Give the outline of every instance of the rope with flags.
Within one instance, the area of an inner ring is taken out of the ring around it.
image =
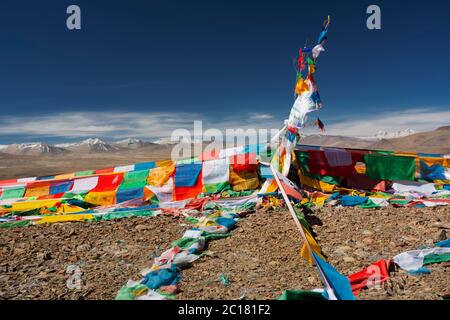
[[[317,60],[321,53],[325,51],[324,45],[327,39],[330,17],[324,21],[316,46],[312,47],[305,46],[299,50],[296,66],[297,75],[295,89],[295,101],[288,118],[285,122],[284,126],[271,142],[278,142],[277,150],[273,155],[270,166],[274,179],[267,179],[260,192],[272,192],[279,190],[299,232],[303,240],[303,246],[300,254],[312,265],[316,265],[325,287],[323,295],[330,300],[355,300],[354,296],[348,279],[335,270],[332,266],[327,263],[319,245],[313,236],[313,230],[303,215],[297,213],[290,201],[289,196],[301,201],[301,194],[294,184],[287,177],[289,172],[294,149],[300,138],[300,131],[307,126],[308,114],[323,108],[317,86],[313,75],[317,68]],[[323,123],[318,116],[314,123],[323,133],[324,127]]]
[[[278,145],[271,161],[271,165],[285,176],[289,173],[291,161],[293,157],[293,151],[300,138],[300,131],[307,126],[307,122],[308,114],[322,108],[322,104],[317,86],[313,75],[317,69],[317,60],[321,53],[325,51],[324,46],[327,40],[328,30],[331,20],[329,15],[324,23],[315,46],[305,46],[299,50],[299,55],[297,59],[296,70],[295,100],[289,116],[281,130],[276,134],[272,140],[272,144]],[[272,192],[276,191],[278,187],[274,179],[268,179],[262,187],[261,192]],[[318,117],[315,123],[323,133],[324,130],[324,124]]]

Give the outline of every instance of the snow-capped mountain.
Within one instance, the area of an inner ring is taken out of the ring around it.
[[[39,142],[35,143],[29,143],[13,144],[9,145],[4,148],[2,148],[2,152],[12,154],[34,155],[51,154],[59,154],[64,153],[69,151],[60,147],[54,146]]]
[[[110,144],[109,144],[98,138],[91,138],[75,143],[68,143],[55,145],[58,147],[65,148],[72,151],[81,152],[88,152],[92,153],[99,152],[108,152],[115,151],[119,150],[119,148]]]
[[[360,137],[359,138],[366,140],[378,141],[384,139],[391,139],[405,137],[416,133],[414,130],[410,129],[403,129],[405,130],[390,131],[392,132],[384,131],[379,131],[374,135],[370,136]]]
[[[67,152],[84,153],[103,153],[129,150],[149,147],[156,148],[157,150],[166,148],[166,146],[134,138],[129,138],[112,143],[108,143],[99,138],[90,138],[79,142],[67,143],[52,145],[39,142],[35,143],[26,143],[6,145],[0,145],[0,151],[4,153],[22,155],[28,155],[58,154]]]
[[[172,145],[180,143],[191,143],[191,140],[188,138],[184,137],[179,141],[172,141],[170,137],[163,137],[159,138],[153,142],[154,144],[165,145]]]
[[[126,138],[128,139],[120,140],[115,142],[114,145],[119,147],[122,148],[127,148],[136,149],[148,146],[154,145],[154,143],[135,138]]]
[[[171,138],[158,138],[156,141],[155,139],[153,143],[158,144],[165,145],[170,144],[172,143],[170,139]]]
[[[376,132],[378,133],[374,136],[379,140],[384,139],[390,139],[404,137],[417,133],[414,130],[410,129],[406,129],[404,130],[400,130],[392,132],[382,131]]]

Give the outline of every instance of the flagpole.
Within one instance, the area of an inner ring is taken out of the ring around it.
[[[332,289],[319,265],[316,261],[314,256],[313,251],[309,243],[305,234],[304,233],[303,228],[300,222],[290,201],[277,175],[277,173],[271,163],[270,167],[275,180],[282,195],[292,217],[303,238],[314,260],[323,280],[328,288],[328,289]]]

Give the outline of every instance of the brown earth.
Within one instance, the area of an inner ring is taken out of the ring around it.
[[[363,149],[370,148],[374,141],[370,141],[352,137],[341,136],[337,136],[322,134],[314,134],[316,135],[311,135],[304,137],[300,139],[300,144],[306,145],[321,146],[333,147],[342,148],[359,148]]]
[[[71,153],[33,156],[34,155],[13,155],[0,152],[0,180],[37,176],[54,175],[79,171],[103,169],[116,166],[129,165],[135,163],[142,162],[155,161],[163,159],[170,159],[171,155],[171,148],[164,149],[142,148],[143,149],[103,153]]]
[[[259,212],[240,222],[234,236],[223,240],[212,242],[209,248],[214,258],[202,259],[191,269],[184,271],[181,286],[183,292],[178,296],[182,299],[237,299],[243,295],[248,299],[276,299],[284,289],[310,289],[322,287],[317,271],[306,263],[299,255],[301,243],[291,217],[285,210],[280,212]],[[317,234],[317,238],[330,262],[338,271],[346,275],[356,272],[382,258],[390,258],[402,252],[415,249],[421,245],[431,245],[440,238],[442,230],[436,227],[436,222],[450,221],[450,210],[441,208],[425,209],[400,209],[390,208],[378,210],[324,208],[315,210],[308,215],[308,220],[312,223]],[[401,271],[393,273],[392,280],[380,289],[365,290],[360,294],[360,299],[441,299],[443,294],[450,294],[450,262],[429,267],[431,275],[411,276]],[[231,281],[230,286],[225,286],[218,281],[221,274],[225,274]]]
[[[178,218],[160,216],[146,219],[141,218],[95,223],[70,223],[2,230],[0,236],[2,247],[0,262],[0,298],[8,299],[113,299],[118,290],[129,278],[138,279],[139,271],[151,264],[150,254],[159,254],[170,247],[170,243],[180,237],[187,226]],[[193,267],[182,272],[180,299],[276,299],[285,289],[310,289],[322,287],[317,271],[299,256],[301,241],[290,216],[285,210],[265,212],[261,211],[248,215],[239,222],[232,237],[211,242],[208,247],[208,254],[194,263]],[[395,255],[448,237],[450,217],[450,209],[443,207],[420,209],[394,209],[323,208],[310,211],[307,216],[330,263],[340,272],[346,275],[356,272],[381,258],[391,258]],[[450,262],[428,266],[432,274],[412,276],[400,270],[391,273],[391,280],[381,287],[362,291],[359,299],[441,299],[450,293]],[[66,285],[67,278],[66,269],[69,264],[78,264],[82,272],[82,290],[69,290]],[[229,285],[222,284],[219,279],[222,274],[229,278]]]
[[[140,271],[151,266],[151,257],[167,249],[172,241],[181,237],[187,228],[183,219],[169,216],[159,216],[157,217],[123,219],[119,221],[110,221],[54,224],[4,230],[0,231],[0,299],[113,299],[120,288],[131,278],[138,280]],[[81,274],[81,288],[69,289],[66,283],[76,284],[71,277],[69,266],[79,267]]]

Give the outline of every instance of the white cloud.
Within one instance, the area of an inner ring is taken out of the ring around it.
[[[93,136],[110,136],[116,138],[130,136],[156,136],[168,134],[175,127],[180,127],[184,125],[191,119],[195,119],[195,114],[173,113],[142,113],[92,112],[74,112],[39,116],[23,117],[3,117],[0,121],[0,135],[23,135],[74,138],[78,137]]]
[[[273,115],[269,114],[251,114],[249,117],[250,120],[268,120],[273,119]]]
[[[101,137],[107,137],[113,139],[118,139],[130,137],[147,138],[169,137],[173,130],[180,128],[192,130],[195,120],[203,120],[203,130],[214,128],[221,130],[229,128],[241,128],[245,129],[252,128],[269,128],[273,125],[279,126],[276,121],[272,121],[267,117],[251,124],[247,121],[252,115],[240,115],[224,118],[210,116],[196,113],[172,112],[72,112],[37,116],[5,116],[0,119],[0,135],[11,136],[31,137],[34,139],[40,137],[66,138]]]
[[[0,118],[0,136],[9,137],[24,137],[31,140],[54,138],[76,139],[88,137],[103,137],[116,140],[131,137],[151,139],[152,138],[166,138],[171,136],[174,129],[183,128],[191,131],[195,120],[203,120],[203,130],[214,128],[224,131],[228,129],[267,129],[268,131],[281,128],[283,124],[283,120],[268,114],[232,114],[224,116],[214,116],[207,114],[180,112],[73,112],[35,116],[4,116]],[[360,117],[351,116],[348,120],[336,122],[324,118],[326,134],[330,135],[369,136],[383,130],[389,132],[411,128],[416,132],[432,130],[440,126],[450,125],[450,108],[416,108],[407,110],[367,115]],[[305,133],[318,133],[317,127],[309,127],[304,130]],[[312,124],[314,116],[308,121]]]

